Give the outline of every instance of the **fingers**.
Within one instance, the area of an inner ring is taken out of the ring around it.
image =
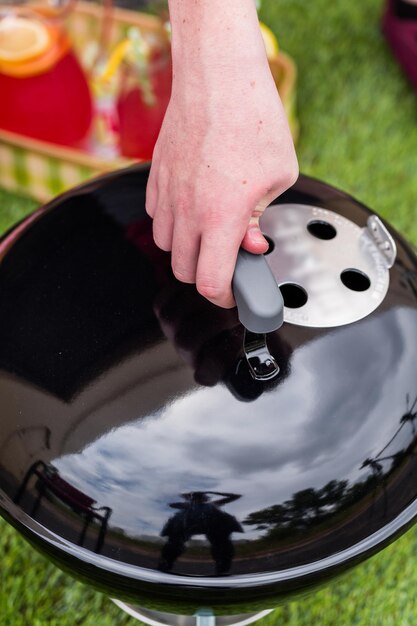
[[[198,291],[212,303],[225,308],[231,308],[236,305],[232,292],[231,285],[237,257],[243,233],[237,224],[226,222],[214,231],[203,231],[198,261],[196,281]]]
[[[158,199],[157,170],[157,165],[153,162],[148,179],[146,191],[146,210],[149,216],[153,218],[156,210]]]
[[[200,247],[200,234],[195,228],[193,224],[189,222],[186,218],[178,216],[175,221],[172,245],[172,267],[175,277],[182,282],[191,284],[196,282],[197,265]]]
[[[253,211],[244,237],[241,244],[244,249],[254,254],[263,254],[268,251],[269,244],[263,235],[259,225],[259,220],[267,206],[276,198],[278,194],[275,190],[272,190],[260,200]]]
[[[155,211],[153,221],[153,235],[156,245],[164,251],[170,251],[172,248],[172,244],[174,225],[174,218],[171,210],[165,206],[159,205]]]
[[[258,209],[251,217],[233,214],[229,207],[219,214],[217,222],[197,224],[184,215],[178,214],[174,215],[173,210],[161,204],[159,194],[157,207],[154,212],[153,230],[155,242],[161,249],[172,252],[172,269],[175,276],[179,281],[190,284],[196,283],[198,292],[214,304],[223,308],[231,308],[235,306],[231,285],[239,248],[241,244],[252,253],[261,254],[267,251],[268,245],[259,228],[259,213]]]
[[[156,245],[164,251],[170,251],[172,247],[172,243],[174,224],[174,219],[171,207],[169,203],[169,196],[167,192],[167,176],[161,175],[161,168],[156,157],[152,164],[148,180],[146,192],[146,210],[148,214],[153,220],[153,234]]]
[[[163,250],[172,252],[172,267],[175,278],[184,283],[196,283],[198,292],[214,304],[224,308],[231,308],[235,306],[231,285],[238,252],[240,246],[254,254],[264,254],[268,249],[268,244],[259,227],[259,219],[265,209],[278,194],[273,189],[261,199],[253,210],[235,213],[229,204],[243,205],[241,199],[228,200],[228,205],[217,211],[215,222],[212,215],[208,220],[202,211],[198,220],[198,211],[184,211],[172,204],[168,187],[163,180],[156,181],[151,172],[147,193],[147,211],[154,218],[153,229],[155,243]]]

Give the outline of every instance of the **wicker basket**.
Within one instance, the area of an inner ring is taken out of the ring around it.
[[[0,186],[9,190],[30,196],[42,202],[90,178],[112,170],[132,164],[132,160],[121,157],[116,159],[108,160],[80,150],[59,146],[6,131],[0,129]],[[295,107],[296,67],[291,58],[282,52],[270,61],[271,70],[289,119],[294,141],[298,138],[299,130]],[[102,10],[99,6],[79,1],[76,9],[68,19],[68,29],[76,50],[82,50],[89,41],[97,39],[100,35]],[[123,38],[128,28],[133,25],[139,27],[143,33],[149,33],[156,36],[163,36],[163,26],[157,18],[146,14],[115,8],[113,14],[111,42],[115,43]]]

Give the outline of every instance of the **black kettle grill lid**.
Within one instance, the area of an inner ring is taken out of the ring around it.
[[[164,582],[163,594],[170,586],[205,589],[229,589],[244,593],[275,584],[300,587],[300,580],[337,569],[381,546],[409,524],[415,515],[415,419],[417,412],[417,356],[416,264],[413,252],[391,229],[398,251],[385,300],[373,313],[354,323],[332,328],[308,327],[286,323],[268,338],[268,347],[281,371],[272,381],[256,381],[248,369],[243,349],[244,331],[235,312],[218,309],[200,297],[193,286],[182,285],[171,276],[169,256],[155,248],[144,204],[147,169],[134,168],[103,178],[56,200],[6,235],[0,244],[0,393],[2,408],[0,431],[0,506],[4,514],[32,540],[78,573],[100,581],[107,590],[129,586],[129,579],[148,585]],[[320,206],[364,227],[370,212],[348,196],[320,182],[302,176],[296,185],[278,201]]]

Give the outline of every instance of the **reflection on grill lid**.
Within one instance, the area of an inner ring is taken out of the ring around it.
[[[279,374],[261,380],[252,374],[244,347],[252,346],[234,310],[222,310],[205,301],[192,285],[179,284],[170,271],[170,256],[156,249],[144,204],[147,169],[134,168],[102,178],[55,201],[0,241],[0,505],[2,512],[44,552],[78,576],[115,597],[164,612],[191,614],[200,607],[211,607],[223,614],[244,614],[273,606],[290,594],[325,580],[385,545],[414,519],[417,509],[415,426],[417,411],[417,319],[416,258],[411,248],[391,229],[370,218],[371,213],[352,198],[320,182],[303,177],[267,211],[261,226],[274,245],[267,259],[282,290],[285,304],[284,325],[267,337],[267,347]],[[257,337],[251,355],[263,348]]]

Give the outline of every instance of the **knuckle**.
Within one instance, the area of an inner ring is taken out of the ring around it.
[[[299,176],[299,169],[298,162],[295,158],[293,162],[294,163],[289,164],[289,166],[285,172],[285,182],[289,188],[290,187],[293,186],[296,182]]]
[[[226,222],[231,226],[232,226],[237,217],[237,212],[233,211],[228,211],[221,205],[213,206],[213,204],[207,203],[200,217],[200,225],[205,232],[210,233],[215,237],[217,235],[221,233],[225,226]]]
[[[177,266],[173,266],[172,269],[175,277],[181,282],[188,283],[190,284],[195,282],[195,278],[193,272],[185,268],[182,268]]]
[[[212,281],[205,279],[199,279],[197,283],[197,289],[200,294],[204,297],[212,301],[221,302],[225,299],[226,293],[225,289],[220,285]]]
[[[188,197],[181,195],[175,199],[174,207],[175,209],[175,214],[190,220],[192,216],[193,218],[194,209],[193,205]]]
[[[299,170],[298,161],[295,152],[288,155],[284,162],[280,161],[282,162],[277,166],[276,172],[279,172],[279,176],[280,184],[286,189],[292,186],[297,181],[299,174]]]
[[[285,160],[281,159],[277,159],[270,163],[268,168],[266,168],[267,172],[266,180],[269,181],[269,189],[274,191],[279,194],[294,185],[298,178],[299,174],[299,169],[297,157],[296,157],[295,153],[286,157]]]

